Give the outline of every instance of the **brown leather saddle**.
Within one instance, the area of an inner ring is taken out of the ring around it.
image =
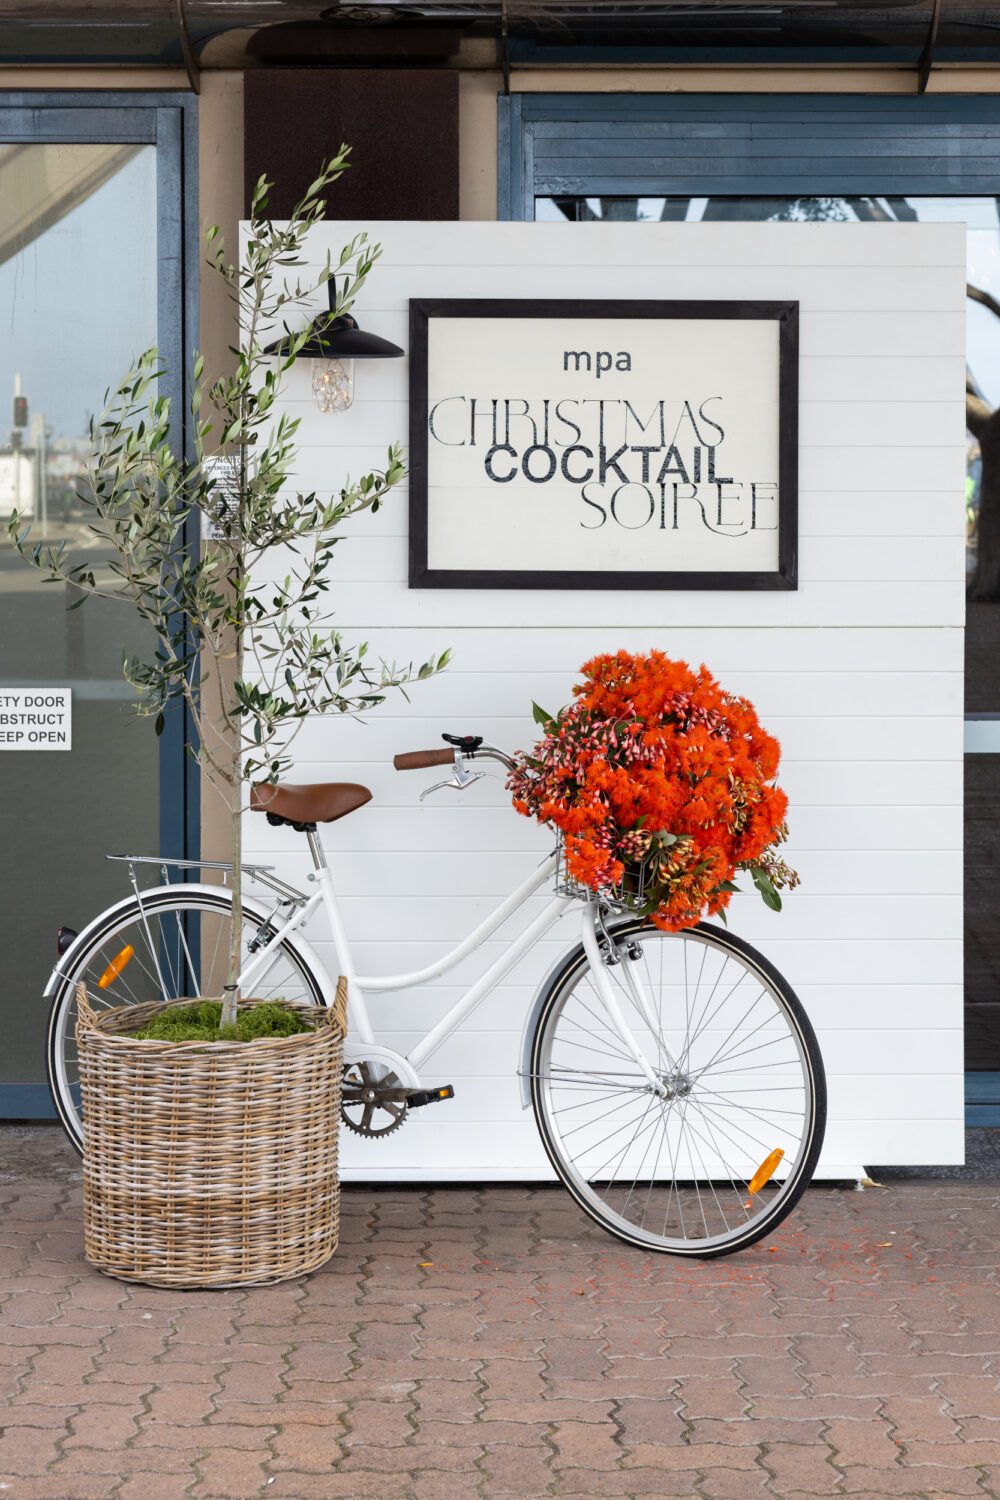
[[[291,825],[300,830],[340,819],[370,801],[372,797],[371,791],[363,785],[348,783],[326,783],[302,785],[258,783],[251,786],[250,810],[266,812],[269,823]]]

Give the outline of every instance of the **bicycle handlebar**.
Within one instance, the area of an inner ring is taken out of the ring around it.
[[[456,756],[452,749],[432,749],[398,754],[394,756],[393,763],[396,770],[404,770],[424,768],[441,765],[452,765]]]
[[[396,754],[393,759],[393,765],[398,771],[453,764],[461,752],[454,749],[432,749]],[[514,762],[508,754],[497,747],[486,742],[480,742],[477,749],[464,752],[464,758],[472,760],[488,759],[497,761],[508,770],[513,769]]]

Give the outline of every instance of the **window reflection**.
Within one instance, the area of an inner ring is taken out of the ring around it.
[[[5,322],[0,355],[0,522],[16,508],[35,524],[38,536],[63,536],[74,549],[94,550],[75,491],[88,446],[87,423],[103,404],[104,392],[124,375],[136,353],[156,342],[155,148],[151,146],[96,144],[0,144],[0,300]]]
[[[15,555],[6,539],[6,520],[16,506],[38,539],[65,543],[72,561],[87,561],[98,575],[108,564],[75,491],[89,445],[88,424],[140,351],[157,342],[157,195],[155,146],[98,144],[0,144],[0,644],[0,687],[60,685],[72,688],[73,748],[64,754],[12,749],[0,755],[3,797],[0,806],[0,905],[10,934],[0,1006],[6,1044],[0,1063],[0,1083],[39,1083],[44,1074],[43,1010],[24,998],[40,996],[54,957],[54,934],[60,922],[78,927],[122,893],[120,868],[106,863],[103,856],[121,846],[155,853],[159,831],[159,754],[154,734],[129,713],[134,694],[122,676],[122,653],[144,651],[146,638],[134,613],[118,602],[95,599],[68,613],[72,590],[50,583]]]

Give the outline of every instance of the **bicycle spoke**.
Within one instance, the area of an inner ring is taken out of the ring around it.
[[[217,900],[180,891],[165,898],[161,890],[143,893],[142,903],[134,902],[104,928],[89,948],[78,954],[72,973],[66,973],[50,1025],[48,1062],[50,1080],[63,1120],[77,1146],[81,1143],[83,1124],[80,1111],[79,1060],[75,1043],[75,984],[82,979],[87,985],[92,1005],[103,1011],[114,1006],[132,1006],[159,999],[201,998],[220,982],[222,955],[228,952],[231,923],[228,891]],[[280,997],[323,1003],[319,983],[300,962],[294,950],[282,943],[274,952],[267,969],[270,983],[256,998]],[[242,946],[264,925],[264,918],[246,912]],[[99,981],[129,947],[132,952],[102,990]],[[615,1091],[616,1083],[605,1079],[599,1085],[604,1092]]]
[[[606,1122],[613,1118],[615,1114],[624,1109],[631,1108],[636,1102],[634,1096],[630,1096],[613,1107],[605,1116]],[[589,1122],[582,1122],[573,1126],[567,1131],[561,1131],[563,1140],[568,1139],[581,1130],[589,1129]]]
[[[657,1181],[657,1173],[664,1142],[667,1136],[671,1111],[664,1111],[661,1118],[661,1128],[656,1149],[656,1155],[650,1177],[640,1223],[644,1226],[649,1215],[653,1192]]]
[[[748,1128],[739,1126],[729,1121],[731,1128],[741,1128],[743,1133],[765,1156],[774,1148],[772,1142],[765,1141],[753,1135]],[[703,1110],[716,1113],[715,1107],[704,1101],[702,1105]]]
[[[780,993],[727,937],[659,933],[649,925],[638,933],[641,954],[621,962],[638,964],[635,971],[606,969],[635,1038],[660,1083],[651,1090],[610,1029],[590,970],[577,971],[546,1018],[532,1089],[555,1164],[586,1210],[614,1234],[654,1248],[693,1253],[721,1253],[761,1234],[801,1179],[813,1117],[812,1079],[801,1040],[801,1021],[793,1023]],[[746,1184],[777,1147],[783,1151],[782,1171],[749,1200]]]
[[[610,1032],[610,1027],[606,1011],[603,1011],[601,1016],[596,1015],[579,996],[576,996],[577,1003],[598,1026]],[[631,1060],[631,1056],[617,1036],[617,1032],[610,1033],[615,1037],[618,1044],[611,1049],[623,1058]],[[598,1004],[603,1005],[596,987],[591,986],[594,990],[595,996]]]
[[[617,1090],[607,1090],[602,1094],[595,1096],[591,1094],[581,1101],[575,1104],[562,1106],[553,1110],[554,1116],[566,1115],[582,1109],[590,1109],[595,1102],[599,1102],[616,1097]]]
[[[723,1163],[729,1183],[737,1200],[745,1221],[749,1223],[750,1215],[743,1198],[743,1194],[740,1190],[723,1153],[719,1147],[710,1123],[706,1118],[703,1122],[711,1139],[711,1146],[719,1160]]]
[[[179,942],[182,944],[192,985],[197,999],[201,999],[201,990],[192,960],[180,914],[175,912],[174,915]]]
[[[592,1039],[585,1043],[576,1041],[567,1037],[562,1039],[561,1045],[574,1047],[580,1050],[590,1051],[594,1050],[594,1043]],[[627,1052],[606,1046],[602,1049],[610,1056],[622,1061],[633,1061]]]
[[[730,1027],[730,1036],[746,1020],[760,1002],[768,993],[763,988],[740,1020]],[[712,1014],[710,1020],[714,1020],[731,998],[747,976],[744,973],[733,988],[723,999]],[[691,1055],[691,1050],[698,1039],[708,1028],[709,1021],[706,1021],[692,1038],[685,1060],[685,1066]],[[726,1045],[726,1042],[720,1044],[720,1048]],[[710,1066],[714,1058],[705,1066]]]
[[[691,1047],[707,1024],[708,1019],[713,1019],[743,981],[746,976],[742,974],[733,987],[723,999],[709,1018],[708,1013],[714,999],[716,992],[724,974],[730,963],[730,959],[727,955],[718,974],[703,1008],[701,1016],[697,1025],[693,1030],[689,1027],[689,1040],[681,1060],[681,1067],[686,1066],[687,1061]]]
[[[643,1151],[642,1156],[634,1174],[632,1183],[626,1195],[621,1211],[624,1217],[633,1192],[640,1178],[652,1138],[651,1136]],[[647,1208],[649,1196],[652,1189],[653,1177],[650,1181],[650,1189],[647,1193]],[[647,1110],[652,1106],[653,1100],[651,1095]],[[642,1223],[645,1219],[646,1210],[644,1207]]]
[[[722,1042],[710,1060],[699,1069],[699,1074],[708,1071],[716,1061],[720,1062],[729,1060],[733,1055],[741,1055],[740,1051],[723,1053],[723,1048],[727,1046],[729,1042]],[[741,1019],[731,1030],[731,1034],[728,1041],[732,1041],[732,1035],[749,1017],[766,994],[765,990],[761,993]],[[740,1047],[743,1041],[748,1041],[769,1023],[771,1017],[765,1016],[761,1022],[745,1037],[736,1043],[736,1048]],[[787,1040],[783,1037],[776,1040]],[[744,1049],[750,1051],[757,1049]]]
[[[702,1178],[706,1183],[718,1209],[720,1220],[724,1229],[728,1227],[728,1222],[721,1202],[715,1187],[715,1183],[707,1167],[705,1158],[699,1150],[698,1155],[699,1164],[702,1169]],[[693,1125],[688,1121],[686,1109],[685,1114],[685,1122],[693,1138],[704,1146],[705,1142]],[[707,1220],[705,1226],[708,1233]],[[724,1160],[723,1167],[727,1167]],[[690,1100],[686,1102],[690,1105]]]

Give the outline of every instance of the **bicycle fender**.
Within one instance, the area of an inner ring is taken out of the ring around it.
[[[134,892],[101,912],[84,927],[64,954],[60,956],[49,977],[43,993],[44,998],[51,999],[59,985],[67,982],[69,969],[77,954],[91,938],[93,933],[110,917],[132,906],[135,900]],[[336,997],[336,979],[329,975],[312,946],[298,931],[287,939],[308,965],[319,983],[325,1004],[332,1007]],[[155,893],[181,896],[204,895],[217,897],[222,888],[216,885],[189,883],[155,887]],[[265,921],[269,913],[251,899],[244,898],[244,909],[256,920]]]
[[[532,1043],[545,1004],[552,990],[566,974],[581,963],[587,963],[582,941],[558,959],[541,982],[533,998],[532,1003],[526,1016],[522,1033],[518,1074],[522,1108],[527,1109],[531,1104],[530,1083]]]

